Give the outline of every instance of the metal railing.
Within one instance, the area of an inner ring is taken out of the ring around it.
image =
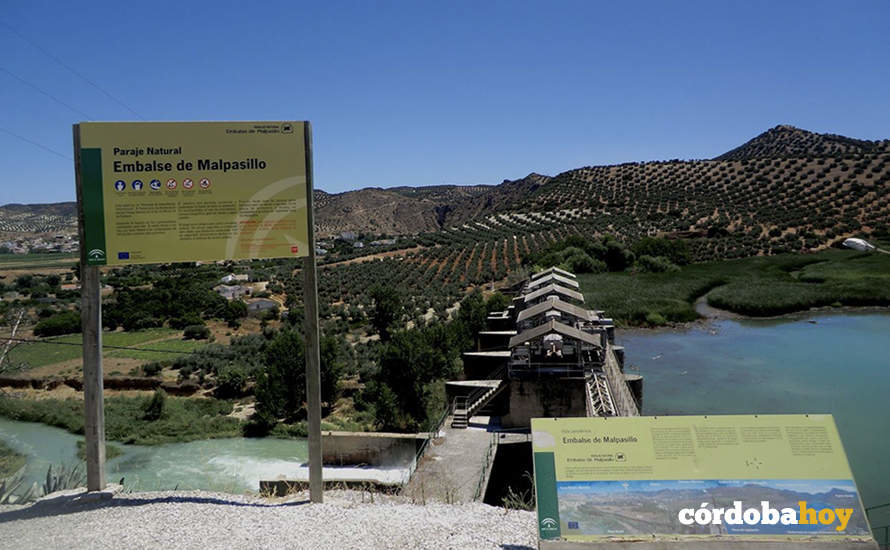
[[[452,406],[446,405],[443,411],[436,421],[434,425],[432,425],[427,433],[427,438],[422,443],[415,455],[415,470],[419,466],[422,459],[431,442],[437,435],[447,418],[452,412]],[[407,484],[414,472],[412,471],[405,482]]]
[[[468,421],[471,414],[471,408],[475,406],[479,400],[489,392],[498,390],[500,386],[496,387],[486,386],[481,386],[465,396],[456,396],[454,402],[454,410],[462,409],[467,411],[468,417]],[[507,368],[506,365],[500,367],[488,374],[488,379],[493,380],[504,380]]]
[[[535,378],[543,376],[574,377],[581,377],[585,376],[585,366],[576,362],[558,362],[535,363],[527,361],[509,362],[509,376],[512,378]]]
[[[486,451],[486,455],[484,460],[483,467],[478,480],[474,494],[473,501],[477,501],[483,496],[482,493],[485,483],[485,479],[493,460],[496,450],[498,442],[497,433],[491,431],[489,445]]]
[[[890,549],[890,524],[878,526],[871,526],[872,534],[881,550],[886,550]],[[890,515],[890,503],[879,505],[866,508],[865,512],[871,522],[871,513],[876,510],[882,509],[886,509],[888,510],[887,514]],[[884,535],[881,537],[877,536],[880,534]]]
[[[606,354],[606,359],[603,365],[603,370],[610,388],[613,402],[618,408],[618,416],[639,416],[640,414],[638,406],[616,361],[613,353],[610,348]]]

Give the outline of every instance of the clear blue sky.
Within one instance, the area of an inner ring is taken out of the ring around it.
[[[13,136],[9,132],[71,157],[71,124],[83,120],[135,120],[137,115],[104,94],[108,93],[147,120],[250,120],[307,119],[313,121],[317,187],[333,193],[368,186],[496,183],[535,172],[553,174],[579,166],[639,160],[713,157],[780,123],[867,139],[890,138],[890,4],[887,0],[841,2],[792,1],[598,2],[443,1],[439,2],[225,2],[221,1],[63,2],[4,0],[0,7],[0,148],[0,203],[74,200],[73,162]],[[72,73],[67,65],[106,92]]]

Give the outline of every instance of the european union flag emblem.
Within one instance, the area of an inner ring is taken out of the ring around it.
[[[129,252],[118,252],[118,259],[122,259],[121,260],[125,259],[129,259],[130,255]]]
[[[579,523],[576,521],[568,521],[567,524],[568,529],[579,529]]]

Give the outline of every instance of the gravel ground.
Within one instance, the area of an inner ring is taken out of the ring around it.
[[[379,548],[492,549],[529,550],[537,547],[535,512],[511,511],[478,503],[455,505],[438,504],[416,505],[403,498],[374,495],[352,491],[327,491],[324,504],[309,504],[307,494],[297,494],[284,499],[271,499],[204,492],[167,492],[119,494],[106,501],[90,503],[40,503],[30,506],[0,506],[0,547],[22,549],[175,549],[227,550],[244,548],[333,549],[337,550]]]

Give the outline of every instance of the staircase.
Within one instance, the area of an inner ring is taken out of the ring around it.
[[[467,396],[460,396],[455,398],[451,426],[453,428],[462,429],[466,429],[468,426],[469,417],[468,412],[468,400]]]
[[[604,375],[595,372],[587,382],[588,416],[617,416],[617,411],[613,400],[611,394],[608,383]]]
[[[468,396],[460,396],[455,398],[453,412],[451,427],[453,428],[464,429],[468,427],[468,423],[470,418],[478,413],[506,388],[508,384],[506,380],[501,379],[497,381],[497,385],[484,386],[475,391]]]

